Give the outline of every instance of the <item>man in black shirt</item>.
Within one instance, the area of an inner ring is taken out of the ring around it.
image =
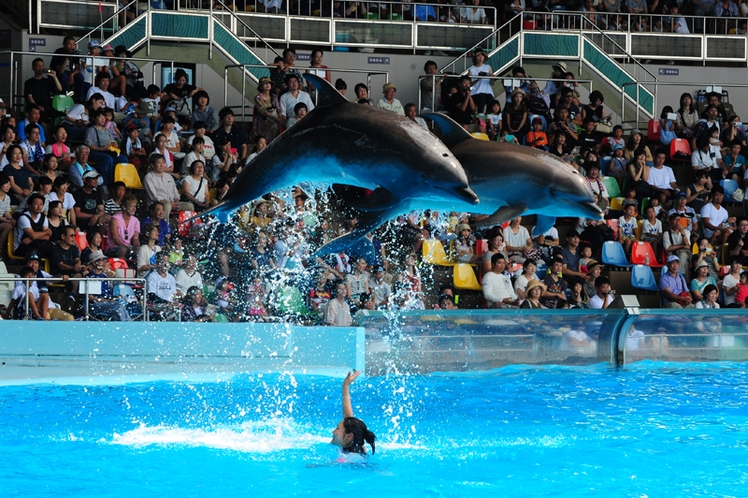
[[[32,68],[34,73],[33,77],[25,81],[23,91],[26,101],[26,105],[35,104],[40,108],[44,120],[56,117],[53,112],[52,103],[52,95],[54,95],[62,93],[62,86],[56,75],[55,70],[45,70],[44,59],[38,58],[32,62]],[[55,112],[59,116],[63,113]]]
[[[240,126],[234,123],[234,114],[231,108],[225,107],[219,111],[220,127],[213,133],[213,141],[217,144],[227,142],[221,142],[227,138],[233,148],[236,148],[239,156],[238,163],[243,164],[248,156],[248,139],[245,133]]]
[[[71,277],[78,278],[82,277],[82,267],[79,248],[77,247],[75,239],[76,227],[71,225],[66,227],[59,243],[55,247],[52,253],[51,262],[52,266],[51,270],[54,275],[59,275],[65,277]],[[66,291],[77,294],[78,288],[78,280],[71,282],[66,282]]]
[[[83,176],[83,187],[75,191],[73,196],[76,202],[75,207],[76,219],[81,231],[86,231],[91,227],[101,226],[108,227],[110,217],[105,214],[104,204],[100,194],[96,189],[99,176],[96,171],[87,171]]]
[[[463,75],[459,81],[458,91],[450,96],[448,109],[450,117],[467,129],[472,121],[472,116],[476,109],[476,105],[474,102],[470,91],[471,81],[469,75]]]
[[[71,86],[74,90],[75,96],[80,102],[85,97],[84,93],[85,79],[80,70],[80,59],[72,56],[80,54],[77,48],[75,37],[70,36],[66,36],[63,41],[63,46],[54,51],[55,55],[52,59],[50,65],[57,75],[62,88],[62,92],[66,93]]]

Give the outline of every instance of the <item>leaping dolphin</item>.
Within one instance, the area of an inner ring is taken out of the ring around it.
[[[427,202],[440,200],[473,206],[478,203],[478,197],[469,187],[466,173],[451,151],[435,136],[409,119],[386,110],[349,102],[326,81],[314,75],[306,74],[306,78],[315,86],[325,105],[316,108],[272,142],[265,150],[246,165],[220,204],[203,214],[215,214],[223,221],[235,209],[268,193],[303,182],[342,183],[374,190],[361,208],[369,212],[369,222],[379,227],[393,212],[404,211],[409,201]]]
[[[471,185],[482,201],[478,208],[450,203],[436,202],[434,208],[450,206],[451,210],[466,210],[491,215],[478,223],[483,226],[499,224],[524,214],[537,214],[536,233],[543,233],[553,226],[556,217],[563,216],[593,218],[599,219],[603,212],[594,201],[594,194],[582,175],[559,158],[545,151],[507,143],[479,140],[471,136],[462,126],[443,114],[427,113],[426,117],[433,120],[440,128],[442,141],[447,145],[464,167]]]

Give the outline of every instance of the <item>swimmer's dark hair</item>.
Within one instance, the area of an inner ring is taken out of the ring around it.
[[[348,446],[343,448],[344,452],[356,453],[361,454],[366,454],[364,443],[369,443],[372,449],[372,454],[375,454],[375,442],[376,436],[373,432],[369,431],[365,423],[360,419],[353,417],[346,417],[344,420],[344,428],[346,432],[353,434],[353,442]]]

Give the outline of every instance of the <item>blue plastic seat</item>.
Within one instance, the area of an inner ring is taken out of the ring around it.
[[[724,179],[720,181],[720,186],[722,186],[724,190],[725,200],[729,202],[735,202],[733,198],[733,194],[739,187],[738,183],[732,179]]]
[[[546,118],[542,115],[536,114],[531,114],[529,118],[529,122],[532,123],[533,119],[537,117],[541,119],[543,123],[542,127],[542,131],[547,131],[547,122]]]
[[[660,290],[656,282],[654,274],[651,268],[645,265],[634,265],[632,269],[631,278],[631,284],[634,288],[647,291],[660,293]]]
[[[623,268],[630,268],[633,266],[627,259],[622,245],[616,241],[607,241],[603,244],[602,253],[602,261],[607,265]]]

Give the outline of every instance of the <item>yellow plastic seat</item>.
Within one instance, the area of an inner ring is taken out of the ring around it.
[[[136,167],[132,164],[126,163],[120,163],[115,166],[114,180],[124,182],[127,187],[133,189],[144,189]]]
[[[641,238],[643,228],[643,224],[644,220],[638,220],[637,223],[637,227],[635,233],[636,240],[640,242]]]
[[[436,239],[428,239],[423,241],[422,248],[422,254],[424,262],[441,266],[454,266],[456,263],[448,258],[448,257],[441,242]]]
[[[13,251],[14,245],[15,229],[9,232],[7,240],[7,252],[10,259],[23,260],[23,257],[14,255]]]
[[[610,199],[610,209],[612,210],[621,211],[622,209],[622,205],[624,198],[625,197],[614,197]]]
[[[472,265],[465,263],[458,263],[453,268],[453,284],[455,289],[462,290],[474,290],[478,291],[482,290],[481,284],[479,283]]]
[[[475,138],[481,140],[490,141],[490,140],[487,134],[485,133],[478,132],[474,132],[470,134]]]

